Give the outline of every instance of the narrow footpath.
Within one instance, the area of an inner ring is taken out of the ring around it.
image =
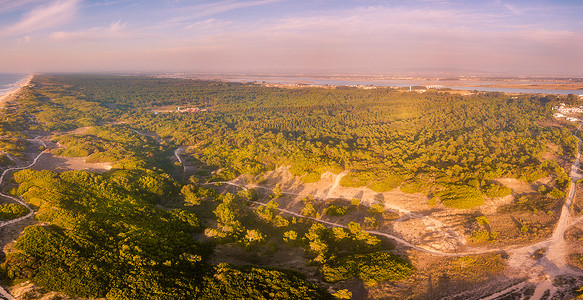
[[[0,190],[0,196],[10,199],[16,202],[25,207],[29,212],[25,216],[21,217],[8,221],[4,222],[0,222],[0,228],[7,226],[11,224],[17,223],[29,218],[34,215],[34,211],[26,202],[19,198],[4,193]],[[24,166],[20,167],[15,167],[4,170],[0,176],[0,188],[4,180],[7,174],[12,171],[28,169],[32,167],[37,163],[41,156],[49,150],[44,150],[38,154],[29,165]],[[15,299],[0,285],[0,299],[11,300]],[[38,137],[30,141],[39,143],[46,148],[45,142]]]

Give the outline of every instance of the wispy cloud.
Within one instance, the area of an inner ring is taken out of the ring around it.
[[[221,20],[213,18],[212,18],[201,21],[192,24],[185,27],[187,29],[193,29],[206,32],[215,33],[223,31],[225,28],[234,24],[234,22],[230,21]]]
[[[74,17],[76,12],[77,12],[80,0],[57,0],[45,5],[38,6],[26,13],[19,22],[8,27],[4,30],[0,32],[0,36],[12,36],[29,33],[61,26],[70,22]]]
[[[232,10],[243,8],[263,5],[270,4],[283,1],[281,0],[265,0],[243,1],[225,0],[214,3],[198,5],[194,6],[190,8],[190,12],[195,13],[191,17],[195,18],[208,16]]]
[[[33,3],[37,3],[43,1],[41,0],[17,0],[19,1],[11,0],[0,0],[0,14],[12,11],[28,5]]]
[[[122,21],[112,22],[109,27],[95,27],[84,30],[69,32],[60,31],[51,33],[49,37],[53,40],[62,41],[75,41],[98,40],[104,40],[108,39],[119,38],[127,36],[123,31],[127,24],[120,22]]]
[[[254,0],[250,1],[234,0],[225,0],[212,3],[200,4],[192,6],[182,7],[173,9],[175,14],[175,16],[154,26],[150,27],[150,29],[159,29],[177,27],[193,28],[192,21],[230,11],[245,8],[266,5],[284,1],[285,0]]]

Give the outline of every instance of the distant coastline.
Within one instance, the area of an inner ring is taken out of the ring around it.
[[[347,86],[376,88],[387,87],[398,88],[421,87],[437,89],[447,89],[470,92],[475,90],[486,92],[500,92],[512,94],[528,93],[537,94],[554,94],[563,95],[574,94],[579,95],[583,94],[583,78],[545,77],[493,77],[463,76],[448,78],[440,78],[408,76],[356,75],[278,75],[215,74],[193,73],[167,73],[165,74],[149,74],[155,77],[213,80],[236,82],[263,84],[286,87],[324,86],[328,87]]]
[[[9,90],[5,93],[2,95],[0,95],[0,107],[4,106],[5,103],[9,101],[10,98],[19,92],[22,88],[23,87],[28,85],[31,81],[34,76],[34,74],[29,74],[26,78],[16,83],[14,88]]]

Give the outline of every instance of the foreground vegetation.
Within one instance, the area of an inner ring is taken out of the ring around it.
[[[297,273],[283,270],[259,268],[250,266],[208,265],[207,260],[211,250],[208,245],[196,241],[192,235],[201,232],[199,220],[195,214],[183,209],[163,210],[154,206],[164,197],[174,197],[178,191],[176,183],[166,175],[148,171],[117,170],[104,176],[81,171],[64,172],[59,174],[49,171],[26,171],[17,172],[14,177],[19,186],[14,192],[38,208],[37,219],[51,225],[27,227],[15,246],[19,251],[9,256],[4,268],[8,277],[14,279],[28,279],[50,290],[60,291],[72,296],[117,299],[213,299],[220,295],[229,298],[274,298],[281,299],[326,298],[326,293]],[[278,282],[274,286],[268,282]]]

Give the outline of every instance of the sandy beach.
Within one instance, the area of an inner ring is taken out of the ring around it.
[[[32,79],[34,75],[30,74],[27,78],[18,83],[16,87],[0,97],[0,107],[3,107],[5,103],[23,87],[28,85]]]

